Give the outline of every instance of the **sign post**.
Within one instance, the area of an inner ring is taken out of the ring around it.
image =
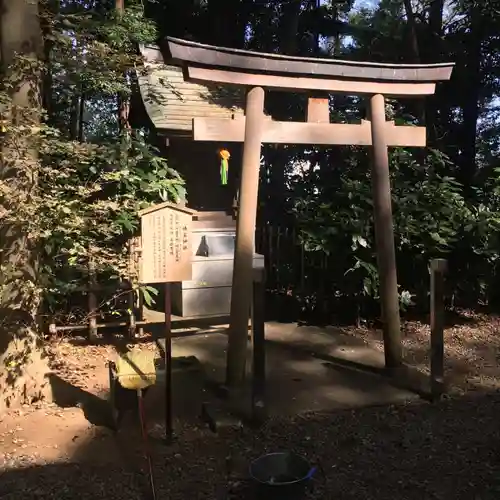
[[[165,438],[167,443],[171,442],[173,434],[172,413],[172,371],[171,367],[172,353],[171,313],[171,305],[170,282],[165,282],[164,286],[165,320],[165,346],[164,350],[165,364]]]
[[[171,304],[170,283],[191,280],[192,276],[192,259],[191,228],[192,216],[197,212],[182,206],[167,202],[140,211],[142,242],[142,262],[140,272],[140,282],[149,284],[164,283],[165,329],[165,435],[167,443],[171,441],[173,433],[172,416],[172,368],[171,319]]]

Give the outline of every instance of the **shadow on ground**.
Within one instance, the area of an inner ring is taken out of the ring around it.
[[[259,431],[244,430],[217,436],[195,426],[177,426],[177,441],[170,448],[156,442],[152,445],[155,479],[159,499],[209,498],[213,499],[246,498],[246,472],[249,461],[268,451],[290,449],[306,457],[324,470],[325,476],[318,474],[311,498],[332,499],[416,500],[429,499],[498,499],[500,494],[499,426],[500,394],[493,394],[449,400],[433,405],[423,403],[394,407],[379,407],[287,418],[274,420]],[[102,440],[95,438],[83,444],[72,459],[79,463],[46,465],[4,472],[0,477],[0,496],[1,500],[28,499],[72,499],[77,498],[134,499],[144,498],[147,482],[145,475],[138,472],[144,462],[138,453],[132,468],[123,461],[106,461],[104,455],[96,464],[94,446],[103,448]],[[131,449],[135,433],[131,432],[117,437],[110,435],[105,440],[109,449],[117,439]],[[91,462],[85,460],[86,455],[93,457]]]
[[[57,375],[52,373],[48,376],[51,387],[53,400],[56,405],[62,408],[71,408],[76,407],[81,408],[87,421],[93,425],[106,427],[111,429],[114,427],[111,407],[105,399],[106,395],[98,396],[82,389],[66,381]]]

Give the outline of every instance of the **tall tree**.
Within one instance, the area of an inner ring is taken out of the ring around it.
[[[11,204],[23,202],[28,203],[37,190],[37,164],[36,129],[40,124],[41,96],[41,71],[36,69],[43,52],[43,45],[39,17],[38,2],[33,0],[2,0],[0,24],[0,49],[2,69],[4,100],[3,105],[12,127],[3,138],[1,146],[0,173],[0,182],[9,185],[11,196],[0,199],[0,213],[6,214]],[[0,263],[0,409],[45,396],[49,389],[46,375],[49,371],[47,362],[37,334],[36,320],[41,296],[37,251],[30,237],[30,228],[13,223],[2,224]],[[28,79],[25,66],[35,68]],[[16,127],[25,126],[25,133],[16,133]]]

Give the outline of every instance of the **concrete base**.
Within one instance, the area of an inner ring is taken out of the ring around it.
[[[398,387],[385,374],[383,367],[383,354],[366,344],[334,329],[302,327],[292,324],[267,323],[266,328],[266,375],[265,414],[271,416],[295,415],[312,411],[326,411],[375,405],[398,404],[418,399],[418,395],[402,386]],[[227,340],[226,330],[209,325],[206,335],[201,328],[197,335],[175,338],[172,342],[173,357],[195,356],[203,370],[183,369],[174,374],[173,381],[174,405],[174,417],[199,422],[203,402],[219,405],[220,400],[225,400],[224,412],[232,412],[246,422],[246,418],[255,419],[255,412],[252,412],[251,368],[251,354],[249,341],[247,384],[238,398],[223,397],[216,389],[222,387],[225,381]],[[150,410],[153,414],[163,407],[164,396],[162,386],[153,387],[148,397]],[[240,404],[232,405],[237,400]]]
[[[416,394],[402,388],[395,387],[386,377],[342,366],[316,357],[306,350],[290,350],[273,342],[267,342],[267,383],[266,398],[269,415],[291,415],[311,411],[323,411],[372,405],[401,403],[419,398]],[[206,376],[211,380],[224,383],[227,337],[224,333],[212,333],[209,335],[175,339],[173,343],[173,355],[194,355],[203,365]],[[244,390],[242,400],[247,402],[244,412],[249,413],[251,398],[251,389],[249,384]],[[250,358],[247,364],[250,366]]]
[[[206,402],[202,404],[202,411],[201,416],[203,420],[213,432],[218,433],[227,429],[232,430],[242,428],[243,423],[241,419],[233,413],[229,411],[226,405],[222,402]]]

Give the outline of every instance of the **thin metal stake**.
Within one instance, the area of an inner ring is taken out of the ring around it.
[[[172,344],[171,319],[171,302],[170,283],[166,282],[165,285],[165,378],[166,376],[165,385],[165,437],[167,444],[171,442],[173,434],[172,415]]]
[[[139,407],[139,411],[141,430],[142,435],[144,444],[144,450],[148,464],[149,471],[149,475],[151,491],[153,500],[156,500],[156,487],[155,489],[153,470],[151,457],[149,449],[147,431],[146,432],[145,413],[143,399],[142,389],[138,389],[137,394]]]

